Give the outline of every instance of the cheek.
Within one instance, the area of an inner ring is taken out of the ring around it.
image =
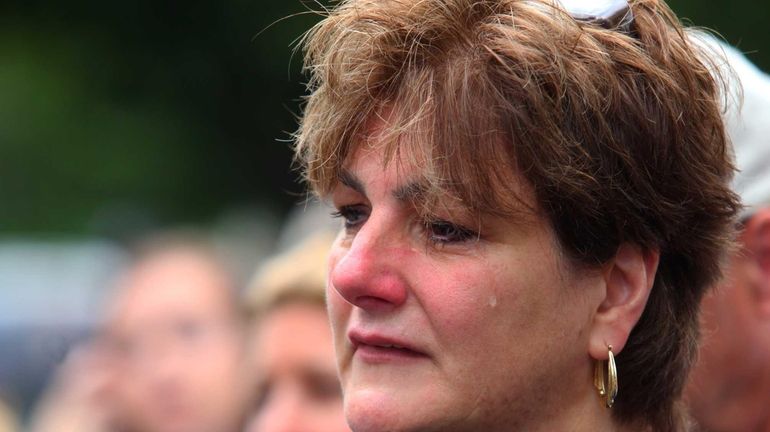
[[[499,275],[483,262],[479,263],[450,264],[439,268],[432,268],[414,273],[420,275],[412,282],[413,287],[422,287],[413,291],[425,311],[426,317],[442,342],[455,344],[459,341],[464,342],[460,345],[467,345],[469,338],[476,339],[489,329],[489,322],[495,320],[493,316],[501,301],[502,291]]]
[[[550,321],[546,318],[556,311],[555,297],[551,295],[559,282],[558,277],[544,260],[528,259],[518,260],[514,257],[507,256],[502,259],[487,256],[486,259],[459,264],[451,264],[419,272],[420,276],[415,285],[424,287],[418,294],[431,326],[444,346],[451,346],[455,352],[477,354],[479,347],[496,347],[505,352],[511,340],[522,341]]]

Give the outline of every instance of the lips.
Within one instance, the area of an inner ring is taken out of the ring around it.
[[[396,338],[374,333],[369,333],[354,329],[348,332],[348,337],[353,347],[354,356],[358,357],[365,361],[372,363],[379,363],[399,361],[406,361],[423,358],[428,358],[427,354],[417,348],[411,343],[400,338]]]

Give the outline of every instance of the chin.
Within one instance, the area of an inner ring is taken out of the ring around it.
[[[442,417],[442,413],[448,414],[452,412],[444,408],[443,401],[435,399],[439,394],[412,394],[408,391],[367,387],[362,389],[353,389],[345,394],[345,415],[351,428],[355,432],[412,432],[443,431],[453,429],[446,426],[453,423],[448,415]]]
[[[401,402],[386,391],[379,389],[368,388],[364,389],[351,389],[345,392],[345,416],[352,430],[358,432],[400,431],[404,430],[402,424],[404,420],[400,406]]]

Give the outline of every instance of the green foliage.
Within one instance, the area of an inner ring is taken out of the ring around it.
[[[718,33],[728,42],[742,51],[753,62],[763,70],[770,71],[770,34],[768,30],[770,26],[770,2],[750,0],[716,1],[692,0],[670,0],[669,4],[674,10],[686,23],[707,28]]]

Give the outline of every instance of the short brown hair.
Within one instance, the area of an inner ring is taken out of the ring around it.
[[[739,201],[727,186],[734,170],[719,109],[723,86],[713,75],[712,55],[693,42],[668,7],[659,0],[630,1],[635,20],[631,34],[577,21],[551,3],[525,0],[348,0],[341,3],[307,34],[304,42],[310,94],[296,139],[296,152],[311,186],[322,196],[332,189],[347,158],[364,139],[368,121],[392,106],[387,128],[389,154],[400,152],[414,155],[435,195],[451,194],[474,212],[510,216],[520,201],[506,185],[512,171],[522,174],[534,191],[538,211],[549,220],[564,250],[574,263],[594,267],[612,258],[622,242],[630,242],[662,255],[646,309],[617,360],[623,392],[613,411],[618,420],[650,425],[654,430],[677,430],[682,420],[675,406],[696,348],[698,303],[705,290],[717,280]]]

